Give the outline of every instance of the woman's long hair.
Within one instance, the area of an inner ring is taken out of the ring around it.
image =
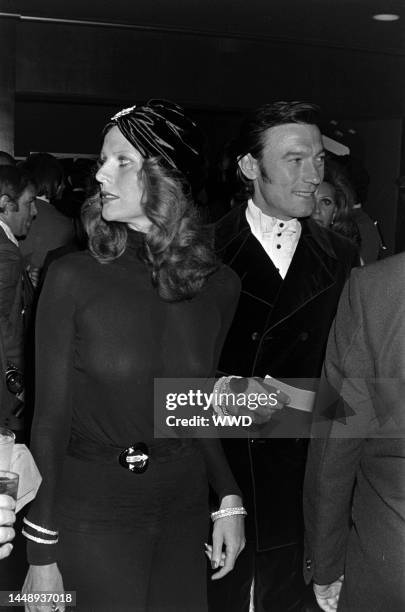
[[[192,199],[189,185],[181,173],[165,167],[159,163],[158,158],[149,158],[144,160],[140,175],[144,190],[142,206],[145,214],[151,223],[150,229],[145,235],[145,244],[140,256],[150,268],[152,282],[162,299],[172,302],[191,298],[201,290],[208,277],[219,268],[219,263],[212,248],[209,234],[202,226],[197,210]],[[88,199],[83,207],[82,214],[83,223],[87,233],[90,252],[100,263],[107,263],[121,256],[126,249],[128,229],[126,223],[116,222],[106,222],[101,216],[102,206],[99,195]]]
[[[336,197],[336,211],[333,218],[331,229],[337,233],[353,240],[359,247],[361,242],[360,233],[353,217],[353,209],[356,201],[354,191],[344,170],[338,163],[331,159],[327,158],[326,163],[324,181],[328,183],[334,188]]]

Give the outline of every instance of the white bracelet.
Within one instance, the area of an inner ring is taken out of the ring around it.
[[[214,522],[219,519],[224,517],[238,515],[246,516],[247,512],[245,508],[243,506],[239,507],[234,507],[224,508],[217,511],[211,513],[211,518],[213,522]]]
[[[240,378],[236,376],[226,376],[218,379],[214,385],[213,394],[212,406],[214,411],[218,414],[224,416],[229,416],[228,405],[226,400],[225,403],[221,403],[222,395],[228,396],[230,388],[229,383],[232,378]]]
[[[25,517],[23,519],[23,523],[30,527],[34,530],[44,534],[58,536],[58,531],[53,531],[40,526],[35,524],[31,522]]]
[[[41,544],[55,544],[58,542],[58,538],[57,538],[53,540],[48,540],[34,536],[28,533],[23,529],[22,530],[22,534],[28,539]]]

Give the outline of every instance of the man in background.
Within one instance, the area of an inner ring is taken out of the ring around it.
[[[405,288],[404,277],[405,255],[401,254],[354,271],[343,293],[329,339],[323,375],[314,412],[314,420],[305,480],[304,505],[306,536],[305,568],[307,581],[313,580],[318,603],[323,610],[381,612],[402,612],[405,608],[405,412],[403,407],[405,386]]]
[[[55,203],[62,195],[64,188],[64,175],[62,166],[55,157],[47,153],[36,153],[30,155],[21,167],[28,174],[37,187],[37,197],[36,206],[38,211],[35,225],[27,238],[21,242],[21,251],[24,257],[24,263],[35,286],[37,286],[46,255],[49,251],[75,241],[75,233],[72,219],[64,215],[56,208]]]
[[[8,426],[22,436],[23,423],[18,417],[22,411],[22,397],[23,385],[25,332],[33,295],[31,283],[24,270],[23,259],[19,247],[18,239],[24,238],[28,233],[36,213],[35,199],[37,190],[28,177],[17,168],[12,166],[0,166],[0,337],[1,375],[6,378],[6,385],[2,384],[1,411],[2,425]]]

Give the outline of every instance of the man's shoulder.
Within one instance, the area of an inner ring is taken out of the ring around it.
[[[36,223],[37,228],[43,225],[47,225],[49,224],[54,226],[70,228],[72,227],[72,220],[61,212],[52,204],[47,202],[40,201],[39,205],[37,205],[37,209],[38,213],[35,219],[33,226],[33,228]]]
[[[11,242],[6,234],[5,230],[0,225],[0,243],[4,243],[5,244],[10,243],[11,245],[15,247],[15,245]]]
[[[405,272],[405,253],[400,253],[367,265],[360,268],[356,268],[352,273],[360,283],[368,284],[371,283],[378,283],[379,288],[384,284],[390,284],[394,283],[401,287],[404,284],[400,282],[403,277]]]
[[[356,264],[356,260],[359,264],[359,252],[356,244],[351,240],[327,228],[321,226],[311,218],[305,218],[302,222],[304,229],[304,235],[310,236],[325,253],[344,265],[347,264],[351,266]]]
[[[21,257],[20,251],[18,247],[9,239],[4,230],[0,225],[0,248],[2,253],[6,253],[10,254],[14,256],[14,258],[20,259]]]
[[[250,229],[245,216],[246,203],[243,203],[234,207],[214,224],[212,226],[216,249],[220,250],[225,247],[235,238],[241,234],[250,231]]]
[[[209,278],[208,285],[214,287],[218,296],[218,291],[219,291],[232,297],[236,297],[239,295],[241,287],[241,282],[239,277],[232,268],[225,264],[221,264],[216,272]]]

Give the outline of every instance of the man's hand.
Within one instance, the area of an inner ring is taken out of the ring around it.
[[[256,377],[246,378],[232,377],[229,383],[229,397],[228,406],[225,407],[227,412],[231,415],[240,416],[246,415],[252,418],[252,424],[261,425],[269,421],[275,412],[281,409],[290,402],[290,398],[274,386],[269,384],[263,379]],[[236,404],[231,401],[233,397],[237,398]]]
[[[334,582],[327,585],[319,585],[314,583],[313,588],[317,602],[321,609],[325,612],[332,612],[336,611],[339,599],[344,576],[342,575],[339,579]]]
[[[11,553],[13,546],[10,542],[15,536],[15,532],[12,526],[16,520],[15,511],[14,513],[16,503],[13,498],[7,495],[0,495],[0,559],[4,559]]]

